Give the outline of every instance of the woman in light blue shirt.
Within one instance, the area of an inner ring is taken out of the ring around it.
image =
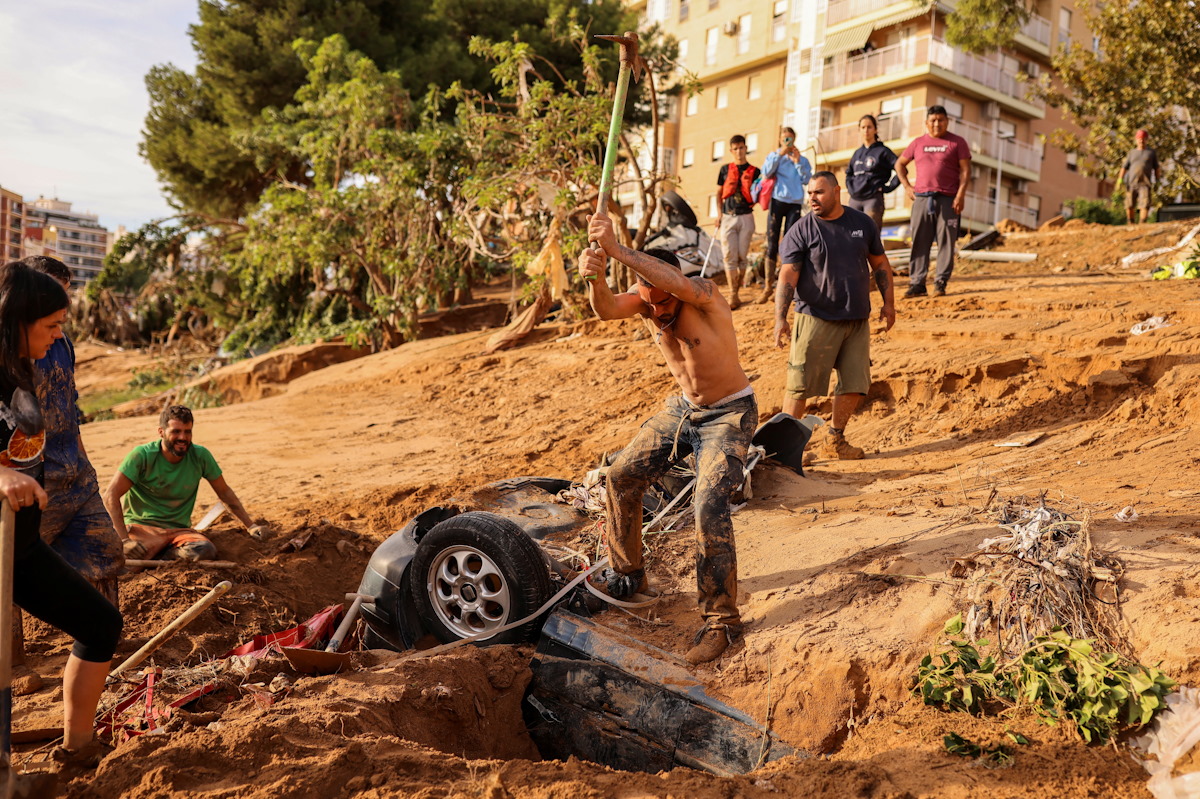
[[[805,188],[812,174],[811,165],[795,145],[795,131],[790,127],[782,127],[780,135],[780,148],[768,154],[762,169],[764,178],[774,177],[776,181],[770,202],[767,224],[767,246],[764,290],[758,299],[759,304],[770,301],[774,294],[779,244],[781,237],[802,214]]]

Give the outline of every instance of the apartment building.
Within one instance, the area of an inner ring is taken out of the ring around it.
[[[951,118],[950,130],[967,139],[973,154],[972,179],[963,216],[964,228],[979,231],[1006,217],[1034,227],[1060,212],[1064,201],[1078,196],[1101,197],[1112,185],[1079,175],[1074,157],[1046,144],[1047,135],[1063,123],[1055,111],[1027,95],[1027,81],[1048,69],[1052,48],[1073,41],[1094,41],[1071,0],[1037,0],[1034,14],[1010,48],[984,56],[969,55],[945,41],[946,16],[954,7],[950,1],[916,4],[911,0],[646,0],[641,13],[680,40],[681,62],[703,82],[704,93],[685,101],[674,138],[663,145],[678,150],[679,189],[706,224],[716,215],[716,172],[726,160],[725,143],[733,133],[743,133],[751,145],[750,161],[758,165],[775,144],[779,125],[791,125],[814,168],[842,172],[860,141],[856,123],[867,113],[879,118],[880,137],[898,154],[924,130],[925,109],[934,104],[945,106]],[[908,201],[899,189],[889,195],[884,226],[902,228],[909,219]]]
[[[0,186],[0,254],[4,262],[18,260],[24,256],[22,248],[22,241],[24,233],[25,213],[25,204],[21,195]]]
[[[53,198],[40,197],[31,203],[26,203],[25,240],[27,254],[44,254],[53,256],[64,262],[71,271],[74,285],[83,285],[98,275],[102,268],[109,241],[108,231],[99,222],[98,215],[73,211],[72,203]]]

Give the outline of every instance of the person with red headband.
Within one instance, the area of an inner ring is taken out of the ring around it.
[[[606,591],[619,600],[648,590],[642,543],[642,499],[647,487],[690,450],[696,458],[695,512],[698,601],[704,622],[685,657],[692,665],[715,660],[741,635],[742,623],[737,604],[737,569],[730,505],[733,492],[742,482],[749,444],[759,418],[756,397],[740,361],[730,305],[709,279],[684,276],[673,253],[663,250],[635,251],[618,243],[608,216],[601,214],[590,217],[589,240],[598,242],[603,250],[584,249],[578,260],[579,274],[589,282],[591,307],[602,320],[640,317],[652,334],[682,392],[668,398],[665,409],[644,423],[631,444],[622,451],[607,470],[607,539],[612,565]],[[614,294],[605,281],[608,256],[626,264],[638,277],[632,292]]]
[[[1136,210],[1140,213],[1140,222],[1145,224],[1149,215],[1154,185],[1162,174],[1155,150],[1147,146],[1148,134],[1146,130],[1140,128],[1135,135],[1135,148],[1130,151],[1117,177],[1118,185],[1124,181],[1126,186],[1125,207],[1128,223],[1133,224]]]

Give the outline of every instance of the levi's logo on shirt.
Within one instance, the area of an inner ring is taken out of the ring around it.
[[[949,145],[924,145],[924,152],[929,153],[941,153],[948,152],[949,148]]]

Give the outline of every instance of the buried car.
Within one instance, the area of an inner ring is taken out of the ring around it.
[[[545,477],[518,477],[486,485],[460,500],[425,509],[385,541],[373,554],[357,591],[372,598],[361,609],[368,628],[366,644],[401,650],[413,648],[426,634],[446,643],[492,631],[532,614],[553,595],[552,562],[537,542],[554,534],[569,536],[593,523],[583,511],[555,499],[559,492],[571,487],[572,481]],[[540,625],[536,620],[487,638],[487,643],[513,643],[534,638]]]
[[[572,503],[558,500],[558,495],[576,485],[569,480],[546,477],[518,477],[485,485],[464,497],[422,511],[380,545],[371,558],[357,592],[369,598],[362,604],[362,616],[368,627],[364,642],[370,648],[412,649],[428,634],[445,643],[481,635],[480,643],[497,644],[534,640],[541,626],[541,616],[509,629],[502,629],[537,612],[574,572],[549,555],[543,545],[551,539],[565,540],[586,531],[595,521]],[[773,457],[802,475],[802,453],[819,419],[809,416],[802,420],[779,413],[755,432],[747,476],[761,457]],[[643,508],[652,526],[673,509],[684,515],[694,478],[688,482],[689,470],[683,469],[664,476],[643,496]],[[580,606],[584,593],[581,586],[562,601]]]

